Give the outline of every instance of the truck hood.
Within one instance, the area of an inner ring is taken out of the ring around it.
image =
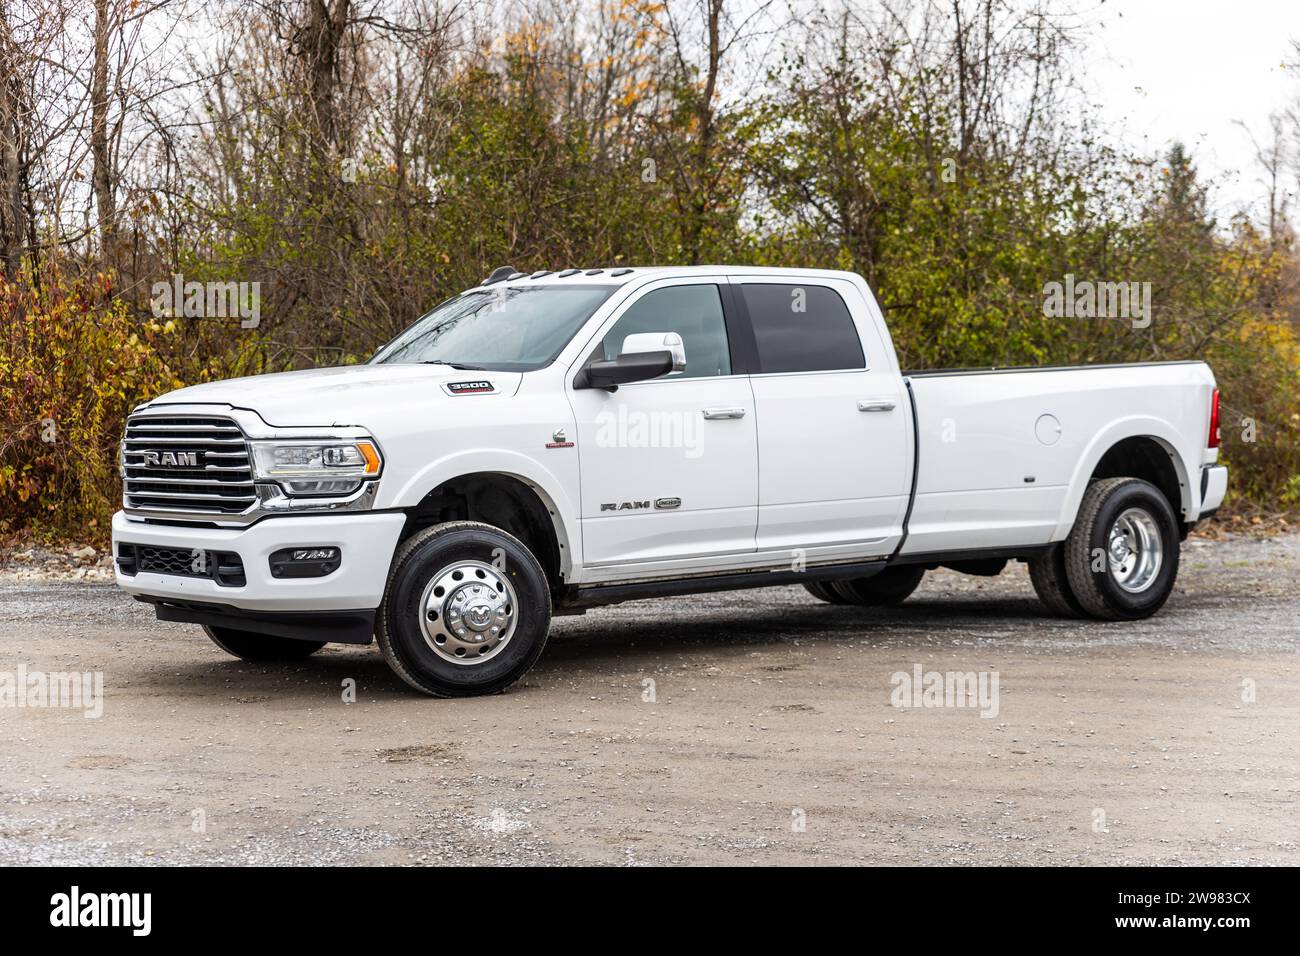
[[[381,364],[337,367],[236,378],[193,386],[166,393],[144,406],[152,409],[166,405],[220,404],[255,411],[271,427],[363,426],[407,409],[415,414],[445,402],[498,399],[515,394],[523,376],[515,372],[459,370],[437,365]],[[490,383],[491,391],[469,388],[470,384]],[[459,395],[454,392],[456,385],[464,389]]]

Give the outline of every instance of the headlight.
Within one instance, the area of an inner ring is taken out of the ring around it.
[[[279,481],[288,495],[344,495],[355,491],[364,479],[378,477],[382,467],[382,459],[376,445],[371,440],[341,441],[272,441],[250,441],[254,479]]]

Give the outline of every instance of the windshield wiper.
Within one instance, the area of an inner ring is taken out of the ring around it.
[[[488,370],[484,366],[472,364],[455,362],[451,362],[439,359],[433,360],[424,360],[419,364],[427,364],[444,365],[459,370]]]

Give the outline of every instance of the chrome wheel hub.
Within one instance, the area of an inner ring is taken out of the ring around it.
[[[1108,567],[1113,580],[1124,590],[1130,593],[1140,593],[1151,586],[1159,572],[1163,561],[1163,541],[1154,518],[1142,508],[1130,508],[1121,513],[1110,530],[1108,542]]]
[[[493,657],[508,643],[516,628],[518,610],[515,591],[506,576],[491,565],[483,562],[468,560],[454,563],[437,572],[426,587],[421,600],[421,626],[426,643],[439,656],[454,663],[466,665],[480,663]]]

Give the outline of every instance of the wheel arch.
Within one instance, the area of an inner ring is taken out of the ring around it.
[[[1092,481],[1110,477],[1134,477],[1149,481],[1164,493],[1184,529],[1195,519],[1197,491],[1190,477],[1189,465],[1178,449],[1178,436],[1171,426],[1158,419],[1143,418],[1120,422],[1098,433],[1083,454],[1071,480],[1069,492],[1051,541],[1064,540],[1074,524],[1084,495]]]
[[[545,572],[553,592],[558,591],[571,576],[576,557],[573,553],[574,543],[568,532],[562,505],[547,487],[528,475],[515,471],[491,469],[437,474],[423,493],[407,495],[409,503],[401,508],[407,518],[399,540],[404,540],[425,527],[454,520],[479,521],[499,528],[519,539],[531,550]]]

